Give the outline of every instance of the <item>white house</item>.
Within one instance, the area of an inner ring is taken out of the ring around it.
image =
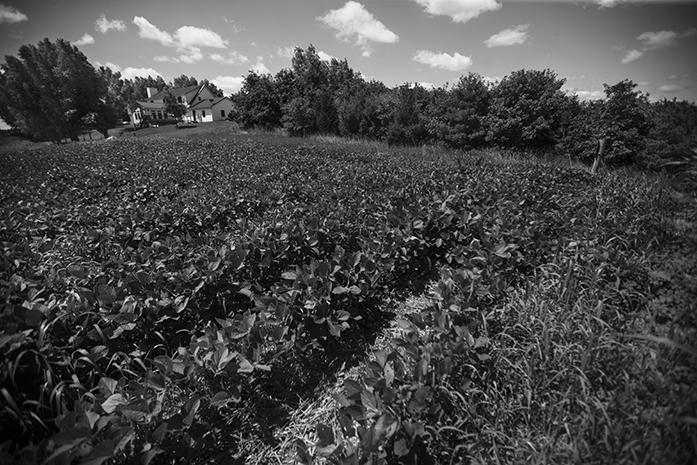
[[[227,119],[233,108],[233,104],[230,98],[226,97],[216,97],[214,98],[203,99],[189,106],[185,115],[184,116],[184,121],[209,122],[223,120]]]
[[[135,109],[131,113],[131,120],[133,124],[138,125],[142,123],[144,119],[154,122],[173,118],[172,114],[167,114],[164,100],[169,93],[176,98],[178,103],[187,108],[184,118],[187,121],[206,122],[226,119],[232,108],[232,101],[226,97],[218,97],[205,85],[206,84],[168,89],[158,92],[156,88],[147,87],[148,100],[137,101]]]

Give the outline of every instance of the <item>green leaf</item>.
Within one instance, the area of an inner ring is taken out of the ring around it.
[[[237,371],[239,373],[249,373],[253,372],[254,368],[252,364],[245,358],[241,356],[240,355],[239,367]]]
[[[123,395],[119,394],[113,394],[101,404],[103,410],[108,414],[114,412],[118,406],[126,404],[127,402]]]
[[[149,465],[149,464],[155,456],[164,452],[162,449],[156,448],[152,448],[142,453],[140,457],[140,461],[141,465]]]
[[[403,457],[409,454],[410,449],[407,444],[407,441],[404,439],[400,439],[396,441],[395,440],[393,448],[394,454],[398,457]]]
[[[192,424],[196,413],[200,406],[201,402],[198,397],[194,397],[194,398],[187,402],[184,407],[187,414],[185,418],[183,419],[183,423],[189,426]]]
[[[103,395],[108,396],[112,395],[115,391],[117,386],[117,381],[108,377],[101,377],[98,386]]]
[[[316,431],[319,441],[317,446],[324,447],[333,444],[335,440],[334,435],[332,428],[319,422],[316,426]]]
[[[232,400],[230,395],[225,391],[220,391],[214,395],[211,399],[210,403],[215,407],[221,407],[225,405]]]
[[[292,271],[288,271],[281,274],[282,278],[288,280],[293,280],[297,279],[297,275],[296,272]]]
[[[349,292],[349,289],[342,286],[336,286],[332,289],[332,293],[335,294],[339,295],[344,294]]]

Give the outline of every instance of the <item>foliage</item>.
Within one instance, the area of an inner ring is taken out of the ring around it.
[[[165,96],[163,100],[165,104],[165,113],[173,115],[177,119],[181,118],[186,112],[186,106],[178,102],[177,98],[169,91]]]
[[[475,316],[492,310],[542,265],[567,250],[572,240],[589,245],[588,253],[605,261],[592,269],[608,269],[617,250],[646,251],[646,245],[662,240],[660,219],[645,212],[658,201],[652,196],[629,195],[631,186],[606,188],[588,174],[523,165],[507,167],[399,152],[377,159],[371,149],[231,137],[220,140],[126,140],[95,146],[60,147],[28,154],[3,154],[1,162],[12,170],[0,181],[2,261],[0,265],[2,320],[0,371],[2,402],[0,427],[7,442],[0,451],[4,462],[49,463],[138,460],[161,464],[179,459],[196,464],[241,453],[239,439],[269,429],[269,403],[284,412],[296,405],[290,399],[310,393],[327,371],[339,370],[361,335],[377,331],[381,304],[440,275],[437,304],[404,323],[403,348],[379,355],[362,381],[346,388],[343,415],[359,425],[346,424],[346,436],[359,435],[363,444],[353,450],[324,434],[323,445],[348,461],[388,451],[386,457],[431,457],[456,445],[447,428],[434,435],[433,424],[458,421],[444,390],[448,381],[465,386],[470,366],[482,375],[490,369],[490,321]],[[616,284],[615,272],[608,272],[603,282]],[[629,306],[634,295],[623,291]]]
[[[192,76],[191,77],[183,74],[178,77],[173,78],[172,87],[185,87],[199,85],[198,80]]]
[[[604,158],[611,163],[618,164],[638,163],[640,155],[645,153],[647,138],[652,125],[650,114],[650,106],[647,96],[636,90],[637,85],[631,81],[625,80],[611,86],[605,85],[606,100],[596,102],[589,102],[581,106],[578,112],[572,119],[567,132],[561,142],[567,151],[577,158],[589,159],[597,154],[598,140],[605,139],[606,143]]]
[[[65,138],[77,139],[84,118],[93,113],[104,115],[105,106],[100,104],[100,99],[104,98],[105,89],[94,69],[80,51],[65,40],[59,39],[55,42],[45,39],[36,45],[25,45],[19,48],[18,57],[8,56],[0,74],[0,113],[7,122],[35,139],[59,141]],[[96,123],[98,119],[94,116],[87,119]]]
[[[418,145],[424,143],[428,140],[428,132],[426,128],[425,111],[428,104],[428,91],[419,85],[411,86],[405,83],[396,90],[395,100],[392,120],[387,132],[386,140],[389,144],[398,145]]]
[[[470,73],[466,76],[462,76],[456,85],[449,91],[440,89],[435,92],[435,98],[429,113],[428,128],[433,137],[450,147],[464,149],[483,146],[486,142],[487,130],[487,117],[490,105],[490,95],[488,86],[480,75]]]
[[[488,139],[495,144],[510,147],[541,148],[552,147],[561,122],[559,115],[568,104],[569,98],[561,89],[566,80],[557,78],[556,74],[548,69],[542,71],[530,70],[516,71],[505,77],[491,90],[491,107],[488,126]]]
[[[244,128],[255,127],[259,127],[269,129],[280,126],[281,118],[281,101],[275,89],[275,83],[271,76],[267,75],[261,75],[251,71],[245,78],[242,88],[235,98],[236,114],[236,119]]]

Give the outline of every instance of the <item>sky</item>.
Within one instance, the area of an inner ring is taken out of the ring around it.
[[[161,74],[167,81],[181,74],[209,79],[228,93],[237,92],[249,70],[274,73],[290,65],[293,47],[313,44],[324,59],[344,58],[367,79],[378,79],[389,86],[417,82],[429,87],[455,83],[461,75],[474,72],[494,81],[518,69],[551,69],[566,80],[565,89],[585,99],[602,97],[603,85],[629,78],[652,97],[697,101],[697,1],[625,0],[546,1],[500,0],[248,0],[136,0],[0,0],[0,56],[16,55],[20,45],[47,39],[63,38],[76,44],[95,66],[110,66],[126,77]]]

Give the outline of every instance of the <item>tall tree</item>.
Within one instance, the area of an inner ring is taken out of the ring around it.
[[[187,76],[183,74],[178,77],[175,77],[173,81],[173,87],[177,88],[198,85],[199,83],[196,78]]]
[[[449,91],[442,89],[436,90],[434,101],[429,112],[428,125],[430,131],[436,139],[451,147],[458,148],[469,148],[483,145],[486,141],[487,130],[486,121],[490,105],[490,93],[487,84],[481,76],[477,74],[471,73],[466,76],[462,76],[456,85]]]
[[[268,129],[280,126],[281,116],[281,107],[279,98],[275,88],[275,84],[273,78],[267,74],[260,75],[252,70],[246,77],[240,92],[236,95],[237,117],[238,122],[244,127],[260,127]]]
[[[38,139],[59,141],[67,137],[76,140],[84,123],[83,119],[90,113],[101,114],[104,110],[105,86],[85,56],[74,46],[62,39],[52,42],[45,38],[36,45],[23,45],[19,50],[18,57],[7,56],[3,65],[0,80],[0,113],[8,118],[10,123],[24,133]]]
[[[541,71],[523,69],[512,73],[499,82],[491,91],[491,108],[488,124],[489,129],[488,138],[493,144],[506,146],[526,148],[538,148],[551,147],[555,142],[555,137],[560,125],[557,115],[568,103],[568,97],[561,89],[565,82],[564,78],[560,80],[555,73],[548,69]]]
[[[165,96],[163,100],[165,104],[165,112],[172,115],[178,119],[186,113],[186,106],[180,103],[174,95],[169,91]]]

